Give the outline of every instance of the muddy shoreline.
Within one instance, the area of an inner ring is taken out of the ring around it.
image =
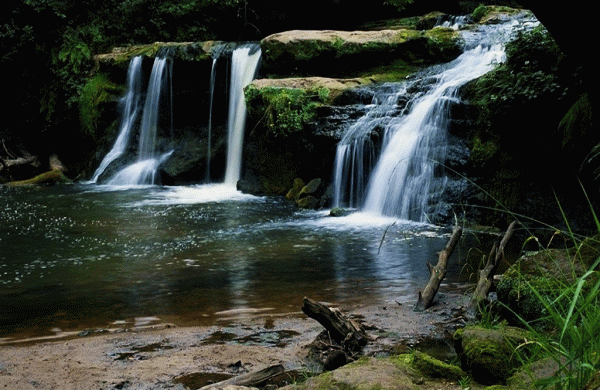
[[[271,365],[282,364],[288,374],[288,381],[296,380],[293,373],[307,373],[319,370],[307,357],[308,346],[324,328],[301,312],[287,314],[244,317],[243,313],[220,324],[206,327],[178,327],[166,324],[108,333],[82,333],[67,339],[0,346],[0,388],[19,389],[195,389],[209,381],[215,381],[226,377],[259,370]],[[382,304],[341,309],[352,318],[363,325],[373,340],[365,349],[365,355],[379,356],[405,352],[414,347],[441,358],[454,353],[448,336],[461,324],[456,309],[465,304],[468,298],[460,293],[440,293],[433,307],[422,313],[413,312],[414,302],[399,303],[391,301]]]

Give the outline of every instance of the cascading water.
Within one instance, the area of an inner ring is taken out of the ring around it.
[[[364,206],[364,211],[385,215],[391,215],[410,220],[426,221],[425,211],[431,194],[442,191],[445,184],[445,176],[436,174],[436,168],[444,163],[447,152],[447,131],[451,104],[458,100],[458,89],[467,82],[481,76],[491,70],[495,62],[502,61],[504,56],[503,48],[498,45],[486,48],[479,46],[462,54],[458,59],[451,63],[447,70],[433,77],[435,83],[428,92],[414,101],[408,113],[394,121],[386,129],[384,140],[385,146],[371,178]]]
[[[248,44],[237,48],[232,52],[231,67],[231,78],[229,102],[228,133],[228,140],[226,170],[224,184],[235,187],[241,175],[242,157],[242,150],[246,117],[246,109],[244,97],[244,89],[253,79],[257,70],[261,54],[260,47],[256,44]]]
[[[439,172],[445,161],[448,146],[447,133],[451,105],[459,101],[458,92],[462,86],[492,70],[494,65],[505,60],[503,43],[510,39],[518,23],[514,21],[471,34],[464,39],[467,43],[464,53],[446,66],[432,68],[429,75],[424,74],[415,81],[398,85],[395,89],[387,86],[387,95],[377,97],[368,113],[350,128],[338,145],[334,170],[335,205],[359,208],[366,213],[417,221],[427,221],[428,206],[432,198],[443,191],[447,179]],[[381,144],[381,153],[373,170],[369,167],[374,148],[370,142],[373,131],[378,127],[384,127],[383,140]],[[400,108],[397,102],[404,91],[413,90],[417,83],[424,86],[424,90],[411,98],[399,115],[391,118]]]
[[[168,76],[168,56],[160,56],[155,58],[146,94],[146,98],[143,108],[139,135],[138,156],[137,160],[120,171],[107,181],[108,185],[130,186],[135,185],[154,184],[158,166],[170,156],[171,152],[156,155],[156,137],[158,132],[160,115],[160,104],[166,80]],[[124,113],[123,119],[128,125],[123,127],[119,136],[125,143],[131,136],[131,128],[137,116],[137,108],[128,113]],[[137,88],[130,91],[133,97],[136,93],[139,97],[141,92]],[[131,61],[137,65],[139,59],[135,58]]]
[[[154,62],[147,89],[143,106],[141,104],[143,93],[141,86],[142,82],[141,69],[142,57],[132,59],[128,74],[128,90],[123,100],[122,123],[118,138],[112,149],[103,160],[90,182],[95,184],[109,165],[125,153],[138,125],[139,128],[139,141],[137,151],[137,159],[112,176],[105,184],[123,186],[154,184],[157,170],[162,163],[171,156],[172,151],[165,153],[157,152],[156,141],[158,134],[170,119],[172,133],[173,129],[173,98],[165,97],[166,82],[171,76],[172,72],[169,66],[169,57],[168,53],[157,57]],[[246,110],[243,90],[254,78],[261,56],[259,44],[243,44],[230,51],[231,45],[218,46],[213,53],[213,62],[211,71],[209,112],[208,121],[207,158],[205,180],[210,183],[210,168],[212,129],[213,98],[216,81],[217,60],[226,53],[231,54],[231,64],[229,98],[227,161],[224,184],[234,189],[240,177]],[[164,114],[168,111],[161,107],[168,99],[170,103],[170,118],[166,118]]]
[[[338,144],[334,166],[335,187],[334,202],[335,207],[347,206],[353,208],[357,208],[363,205],[368,178],[376,162],[377,152],[376,142],[372,138],[376,136],[376,129],[385,128],[397,113],[398,109],[397,102],[399,97],[405,93],[405,86],[400,84],[390,84],[384,86],[376,93],[366,114],[347,130],[342,139]]]
[[[121,121],[119,134],[112,148],[99,165],[89,183],[97,183],[98,179],[112,162],[123,155],[128,146],[131,132],[140,111],[140,106],[142,83],[142,57],[138,56],[132,59],[129,65],[127,77],[127,89],[126,93],[120,102],[121,108]]]
[[[212,63],[209,88],[210,88],[209,112],[207,139],[207,151],[205,180],[206,184],[211,182],[211,175],[210,171],[211,167],[212,149],[212,126],[213,108],[216,79],[217,62],[224,52],[227,45],[216,45],[211,52],[212,59]]]
[[[206,171],[205,180],[208,184],[211,180],[210,171],[210,165],[212,154],[212,116],[213,108],[214,92],[216,77],[216,66],[218,57],[214,57],[213,59],[211,71],[210,88],[209,116],[208,124],[207,145]]]

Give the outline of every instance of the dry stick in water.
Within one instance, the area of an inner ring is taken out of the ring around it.
[[[485,300],[492,285],[494,276],[501,259],[504,257],[504,251],[505,247],[513,233],[515,227],[518,223],[517,221],[513,221],[509,226],[499,245],[494,244],[485,267],[481,270],[479,270],[479,278],[477,286],[471,300],[471,302],[467,310],[468,317],[475,317],[479,304]]]
[[[430,270],[431,274],[430,279],[423,292],[419,292],[418,300],[414,309],[416,311],[424,311],[430,306],[438,290],[440,285],[446,274],[448,261],[462,233],[462,228],[458,226],[454,226],[452,235],[445,248],[439,254],[437,265]]]

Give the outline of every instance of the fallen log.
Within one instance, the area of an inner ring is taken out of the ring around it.
[[[219,389],[228,386],[233,386],[256,387],[270,379],[285,372],[283,365],[274,365],[258,371],[233,377],[226,380],[205,386],[200,388],[200,390]]]
[[[31,156],[29,157],[18,157],[11,159],[0,159],[0,170],[7,168],[23,165],[27,164],[31,164],[34,166],[38,166],[37,160],[37,156]]]
[[[504,256],[504,250],[506,245],[511,237],[518,222],[516,221],[512,221],[499,244],[497,243],[494,244],[490,253],[486,264],[483,269],[479,270],[479,274],[478,283],[472,296],[471,301],[467,309],[467,317],[471,319],[475,319],[480,303],[486,299],[493,284],[493,279],[500,262]]]
[[[64,175],[61,170],[53,170],[41,174],[27,180],[15,181],[5,183],[6,186],[17,186],[50,184],[69,183],[72,181]]]
[[[454,226],[451,237],[443,250],[439,253],[437,265],[432,268],[428,264],[431,274],[430,279],[423,292],[418,292],[418,300],[414,309],[416,311],[423,311],[430,307],[442,281],[446,275],[448,260],[452,253],[462,234],[462,228],[458,226]]]
[[[325,305],[305,297],[303,301],[302,311],[307,315],[317,321],[326,329],[330,336],[331,340],[339,344],[347,352],[351,353],[359,351],[368,341],[368,336],[359,324],[354,322],[349,319],[339,311],[330,309]]]

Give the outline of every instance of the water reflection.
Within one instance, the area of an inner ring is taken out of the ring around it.
[[[67,186],[36,189],[0,189],[0,337],[26,333],[31,335],[47,332],[52,328],[75,329],[106,327],[116,323],[135,323],[134,318],[153,317],[184,324],[209,323],[223,317],[222,313],[269,310],[276,312],[298,311],[304,296],[346,305],[412,297],[429,276],[424,262],[434,260],[447,239],[445,232],[427,225],[396,222],[360,214],[332,219],[323,212],[298,211],[294,206],[280,199],[247,196],[220,186],[158,187],[120,189],[95,186]]]

